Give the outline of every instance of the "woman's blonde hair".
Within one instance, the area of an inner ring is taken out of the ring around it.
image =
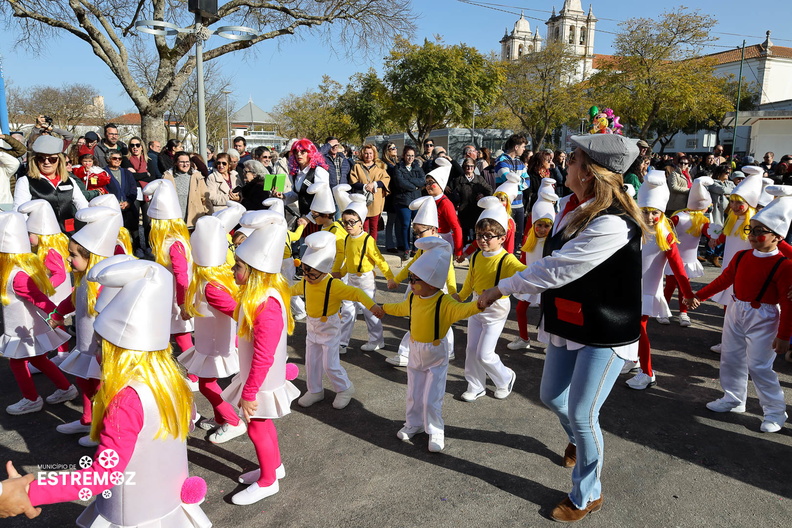
[[[166,249],[169,240],[175,239],[183,243],[185,251],[185,256],[189,264],[192,265],[191,249],[189,244],[190,236],[185,223],[181,218],[164,220],[162,219],[151,219],[151,228],[149,238],[150,246],[156,262],[164,267],[168,267],[171,263],[170,255]]]
[[[14,268],[18,267],[31,278],[42,293],[49,297],[55,294],[55,290],[48,277],[46,269],[41,259],[35,253],[0,253],[0,289],[0,299],[3,305],[7,305],[11,303],[11,298],[7,289],[8,280]]]
[[[218,287],[222,288],[233,296],[238,295],[238,288],[234,281],[233,273],[230,267],[225,264],[213,267],[206,267],[193,264],[193,272],[187,292],[185,303],[185,312],[192,317],[201,317],[205,315],[198,311],[197,305],[203,295],[201,289],[203,285],[211,283]]]
[[[291,313],[290,304],[291,295],[288,283],[280,273],[265,273],[251,267],[246,263],[249,269],[249,277],[247,283],[240,287],[237,297],[238,303],[234,315],[238,321],[240,310],[243,310],[244,316],[243,320],[239,321],[238,334],[246,339],[253,340],[253,323],[261,308],[268,297],[268,290],[273,289],[279,293],[283,304],[281,308],[285,311],[287,318],[287,333],[292,334],[294,327],[294,320]]]
[[[62,182],[68,181],[69,177],[69,173],[66,168],[66,157],[62,153],[58,153],[58,162],[56,166],[56,172],[60,177]],[[41,174],[35,160],[36,153],[32,153],[31,159],[28,165],[28,177],[32,179],[41,179]]]

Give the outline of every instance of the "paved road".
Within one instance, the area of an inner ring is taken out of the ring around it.
[[[291,415],[276,421],[287,475],[278,494],[248,508],[231,505],[229,496],[243,488],[235,483],[240,472],[255,467],[255,454],[246,436],[219,446],[210,445],[198,431],[189,440],[191,473],[205,478],[210,489],[203,507],[217,527],[385,527],[552,526],[548,510],[563,498],[570,486],[570,471],[559,466],[566,439],[555,417],[539,402],[539,386],[544,356],[541,347],[517,354],[504,347],[516,334],[516,324],[511,316],[498,347],[505,363],[518,373],[514,393],[503,402],[488,396],[472,403],[463,403],[465,324],[456,326],[456,358],[450,368],[445,402],[446,448],[442,454],[427,453],[427,435],[419,435],[409,444],[394,438],[404,419],[406,369],[392,368],[383,361],[395,348],[406,326],[406,319],[385,319],[386,350],[368,353],[352,348],[343,360],[358,393],[348,408],[339,412],[330,406],[333,394],[306,411],[295,404]],[[584,521],[586,526],[673,527],[785,525],[792,517],[792,426],[772,435],[759,433],[761,410],[752,387],[746,413],[722,415],[709,412],[703,405],[719,396],[718,357],[707,349],[720,339],[721,309],[708,302],[694,314],[692,328],[648,324],[659,385],[640,393],[627,388],[621,377],[600,416],[606,443],[606,461],[603,472],[604,508]],[[16,418],[0,412],[0,459],[11,459],[27,471],[37,471],[37,464],[76,464],[80,457],[93,451],[79,447],[75,438],[56,434],[55,425],[78,417],[76,405],[47,406],[45,412]],[[4,521],[1,526],[69,527],[84,506],[78,502],[45,507],[40,519]],[[6,367],[0,373],[2,407],[17,401],[20,395]],[[292,359],[301,366],[305,324],[299,324],[289,346]],[[780,359],[776,364],[789,403],[792,398],[792,365]],[[366,338],[363,320],[357,323],[352,346],[359,346]],[[379,302],[399,300],[398,292],[377,293]],[[35,378],[44,395],[52,390],[45,379]],[[197,403],[204,414],[210,413],[208,403],[199,394]],[[707,266],[706,282],[718,271]],[[529,318],[535,325],[539,314],[533,308]],[[304,392],[303,375],[295,383]]]

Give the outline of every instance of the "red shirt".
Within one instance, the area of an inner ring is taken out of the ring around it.
[[[458,256],[462,254],[463,246],[462,229],[458,219],[457,211],[450,199],[444,195],[435,201],[437,207],[438,217],[438,233],[453,233],[454,247],[454,255]]]

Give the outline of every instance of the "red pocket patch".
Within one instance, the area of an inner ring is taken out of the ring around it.
[[[68,233],[71,233],[75,231],[75,224],[74,219],[68,219],[64,220],[64,231]]]
[[[579,326],[582,326],[584,321],[582,311],[582,304],[578,302],[559,298],[555,298],[555,305],[557,312],[557,318],[561,321]]]

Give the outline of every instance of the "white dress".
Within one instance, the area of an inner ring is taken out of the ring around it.
[[[663,281],[664,269],[667,262],[665,252],[661,250],[657,244],[656,238],[652,232],[647,238],[642,248],[642,315],[653,317],[671,317],[671,312],[663,294]]]
[[[166,267],[173,276],[174,284],[174,295],[172,307],[171,334],[176,334],[192,332],[194,328],[193,319],[185,320],[181,318],[181,314],[180,307],[176,300],[176,279],[173,270],[172,262]],[[189,243],[179,238],[170,238],[166,240],[165,252],[169,253],[172,245],[176,242],[181,242],[186,252],[189,253],[190,249]],[[192,274],[192,269],[188,258],[188,284]]]
[[[536,240],[536,244],[532,251],[525,254],[526,265],[529,266],[543,257],[544,246],[547,239],[547,237]],[[526,293],[524,294],[515,294],[514,297],[519,300],[534,304],[539,304],[541,299],[541,294],[532,294]]]
[[[751,249],[750,243],[746,237],[745,241],[741,236],[741,232],[726,236],[724,251],[724,255],[722,261],[722,269],[726,268],[736,253],[743,250]],[[733,286],[729,287],[715,295],[710,299],[713,301],[723,305],[727,305],[733,302]]]
[[[698,249],[700,238],[686,232],[692,225],[692,221],[689,213],[685,211],[681,211],[677,214],[678,220],[676,227],[676,234],[679,241],[678,248],[688,279],[701,277],[705,274],[702,266],[698,259]],[[673,275],[670,264],[666,263],[664,275]]]
[[[60,369],[66,373],[86,379],[101,379],[101,367],[97,359],[101,345],[101,340],[95,333],[93,328],[95,317],[89,314],[87,294],[88,290],[88,282],[85,278],[75,290],[75,310],[74,321],[76,333],[76,343],[75,347],[60,365]]]

